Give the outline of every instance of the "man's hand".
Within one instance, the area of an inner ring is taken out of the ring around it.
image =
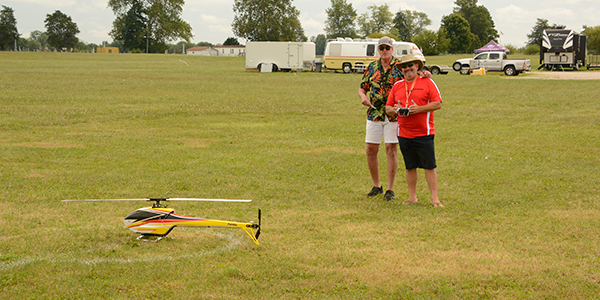
[[[430,71],[426,70],[424,70],[423,72],[422,70],[421,77],[424,78],[430,78],[428,79],[432,78],[432,75]]]

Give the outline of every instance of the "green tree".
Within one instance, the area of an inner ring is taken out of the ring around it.
[[[487,8],[482,5],[477,5],[478,0],[456,0],[455,5],[454,12],[460,14],[469,23],[470,31],[474,36],[469,51],[482,47],[491,40],[497,40],[499,36],[498,32],[495,28],[495,24]]]
[[[146,39],[147,25],[146,11],[143,5],[140,1],[134,0],[128,10],[123,14],[117,16],[113,23],[113,28],[109,33],[113,40],[122,42],[123,50],[128,51],[146,49],[147,41]]]
[[[405,10],[401,10],[396,13],[395,19],[394,17],[393,21],[393,25],[398,31],[399,36],[401,40],[406,41],[412,41],[413,37],[418,35],[425,30],[425,27],[431,25],[431,21],[428,17],[426,13],[415,11]]]
[[[559,27],[564,27],[563,25],[559,25],[555,23],[551,25],[549,24],[547,19],[545,19],[537,18],[537,19],[536,23],[532,29],[531,33],[527,35],[528,40],[527,45],[541,45],[542,38],[543,34],[544,29],[553,29]]]
[[[234,0],[233,10],[234,12],[234,19],[232,25],[232,29],[235,35],[250,41],[307,41],[304,31],[299,20],[300,12],[292,5],[291,0]]]
[[[19,44],[21,48],[28,49],[28,51],[30,51],[41,50],[42,48],[39,42],[36,41],[30,38],[28,39],[21,39],[20,43]]]
[[[184,51],[184,49],[187,49],[189,45],[184,41],[179,41],[178,43],[169,45],[169,48],[167,49],[167,53],[171,53],[182,54]]]
[[[373,33],[385,33],[389,32],[392,27],[393,23],[393,15],[390,10],[388,4],[384,4],[379,6],[375,5],[372,5],[368,7],[369,12],[361,14],[358,18],[359,30],[362,36],[366,37],[371,35]]]
[[[231,37],[227,38],[225,42],[224,41],[223,45],[240,45],[238,41],[235,37]]]
[[[19,34],[16,25],[16,20],[14,16],[14,11],[12,8],[2,5],[2,10],[0,13],[0,49],[8,50],[13,48],[15,46],[15,42],[19,40]]]
[[[451,53],[464,53],[468,52],[471,47],[472,42],[474,38],[474,34],[471,33],[468,21],[459,14],[455,13],[447,16],[442,17],[441,27],[445,32],[447,37],[450,41],[448,51]]]
[[[424,55],[437,55],[446,52],[448,48],[450,41],[446,38],[446,34],[442,29],[437,32],[425,29],[415,36],[414,36],[412,40],[422,51]]]
[[[538,54],[540,53],[541,44],[530,44],[518,50],[520,52],[527,55]]]
[[[72,21],[71,17],[64,14],[57,9],[53,14],[47,14],[45,21],[46,30],[48,37],[48,44],[56,49],[60,51],[64,48],[70,49],[75,47],[79,41],[76,35],[80,32],[77,25]]]
[[[583,34],[587,35],[587,40],[588,50],[595,53],[600,53],[600,26],[590,27],[584,25],[583,27],[584,29]]]
[[[30,39],[35,41],[40,44],[40,49],[44,49],[48,44],[47,42],[48,38],[48,34],[39,30],[35,30],[30,33]]]
[[[327,39],[325,35],[324,34],[320,34],[315,37],[311,37],[310,41],[315,43],[315,49],[316,47],[315,54],[318,55],[323,55],[327,43]]]
[[[331,0],[331,8],[326,9],[327,17],[325,24],[324,30],[328,38],[347,37],[353,38],[357,36],[355,25],[357,14],[356,10],[352,7],[352,3],[347,3],[346,0]]]
[[[181,16],[185,2],[184,0],[109,0],[108,5],[113,11],[116,17],[110,35],[116,40],[123,42],[123,47],[139,47],[141,37],[145,43],[145,52],[162,53],[169,48],[168,43],[178,39],[182,39],[189,43],[193,36],[191,26],[181,18]],[[126,38],[129,42],[125,43]]]
[[[527,34],[528,41],[527,44],[530,45],[534,44],[539,45],[541,45],[542,36],[545,29],[550,28],[550,26],[547,19],[537,18],[536,24],[534,26],[530,34]]]

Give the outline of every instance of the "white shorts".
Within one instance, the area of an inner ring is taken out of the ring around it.
[[[397,121],[391,122],[386,118],[386,120],[378,122],[367,120],[366,127],[366,133],[365,142],[372,144],[381,144],[382,138],[386,144],[398,144],[397,131]]]

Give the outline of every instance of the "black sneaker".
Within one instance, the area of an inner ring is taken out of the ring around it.
[[[375,196],[383,193],[383,191],[382,187],[376,187],[374,186],[371,191],[366,195],[370,197],[372,196]]]
[[[393,191],[391,190],[387,190],[385,193],[384,198],[386,201],[390,201],[395,199],[395,195]]]

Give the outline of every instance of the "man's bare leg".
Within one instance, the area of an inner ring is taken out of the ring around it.
[[[372,179],[373,183],[375,187],[381,187],[381,183],[380,182],[378,166],[379,166],[378,159],[379,144],[375,144],[367,143],[366,146],[366,153],[368,166]]]
[[[438,195],[438,182],[436,169],[425,169],[425,174],[428,185],[431,193],[432,199],[432,205],[435,207],[444,207],[444,206],[440,201]]]
[[[414,169],[410,169],[406,170],[406,179],[409,190],[409,196],[408,200],[404,201],[403,204],[407,204],[419,202],[418,201],[416,194],[416,190],[418,177],[417,169],[416,168]]]

